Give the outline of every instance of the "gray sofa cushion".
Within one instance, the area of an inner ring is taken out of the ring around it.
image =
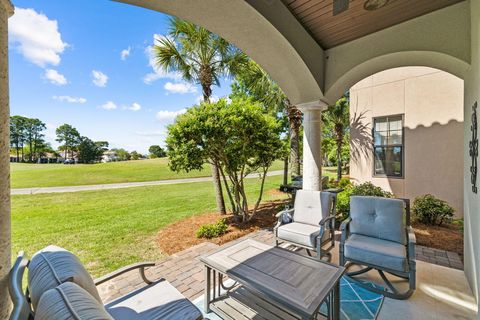
[[[347,260],[351,259],[371,264],[377,266],[399,271],[406,271],[407,262],[406,255],[406,247],[403,245],[396,242],[364,236],[352,233],[345,243],[344,254]]]
[[[95,286],[93,280],[80,261],[76,256],[64,249],[56,246],[48,246],[35,254],[32,258],[29,264],[28,281],[28,285],[33,306],[35,310],[39,300],[43,293],[50,289],[54,288],[63,283],[69,281],[77,284],[88,292],[98,301],[102,302]]]
[[[126,295],[106,305],[106,310],[117,320],[128,320],[132,319],[139,320],[143,319],[154,320],[158,319],[169,320],[191,320],[202,319],[202,314],[199,309],[188,300],[175,288],[168,281],[161,281],[152,285],[140,289]]]
[[[320,230],[320,226],[316,226],[307,224],[292,222],[293,223],[286,224],[279,227],[277,231],[277,237],[283,240],[294,243],[310,247],[316,247],[316,239],[319,234]],[[329,238],[329,233],[327,229],[326,229],[322,239],[323,242]]]
[[[352,196],[350,200],[350,215],[352,219],[350,226],[350,233],[368,236],[376,238],[397,242],[405,245],[407,241],[406,236],[404,216],[404,202],[398,199],[358,196]]]
[[[100,303],[86,291],[73,282],[65,282],[57,287],[46,291],[40,298],[35,315],[35,320],[109,320],[114,320],[106,311],[103,305]]]
[[[333,194],[326,192],[303,190],[298,190],[295,195],[294,212],[293,218],[295,222],[303,223],[318,226],[322,218],[327,217],[330,213],[332,207],[333,199]]]

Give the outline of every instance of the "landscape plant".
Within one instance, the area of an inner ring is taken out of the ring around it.
[[[248,59],[239,49],[229,43],[224,39],[204,28],[178,18],[171,18],[169,24],[169,29],[168,36],[156,38],[156,42],[153,47],[153,51],[156,61],[156,65],[168,72],[178,72],[184,80],[202,86],[203,102],[209,102],[212,95],[212,85],[220,86],[220,78],[234,75],[244,66]],[[211,166],[212,170],[212,175],[215,187],[217,206],[220,213],[224,214],[226,213],[220,177],[217,163],[213,161]]]
[[[422,223],[429,225],[436,225],[440,226],[444,223],[451,222],[454,214],[454,209],[446,201],[439,199],[434,196],[430,194],[426,194],[415,198],[413,203],[412,210],[414,216],[416,220]]]
[[[149,147],[149,157],[153,159],[156,158],[162,158],[167,156],[166,152],[163,148],[158,145],[153,145]]]
[[[224,98],[214,103],[203,103],[190,109],[184,114],[177,117],[175,123],[168,127],[167,145],[169,160],[169,166],[175,171],[201,170],[206,163],[217,165],[225,183],[233,214],[245,222],[251,220],[255,215],[262,198],[264,183],[268,169],[277,158],[281,157],[282,149],[282,142],[280,138],[280,128],[275,118],[264,113],[261,105],[245,99],[235,98],[229,104]],[[259,171],[261,186],[257,200],[251,211],[245,191],[244,181],[247,175]]]
[[[358,185],[354,185],[350,183],[343,182],[344,190],[337,195],[337,213],[341,214],[343,219],[348,218],[350,211],[350,196],[370,196],[390,198],[394,197],[393,193],[386,191],[379,187],[374,185],[370,182],[366,182]]]
[[[225,220],[226,219],[220,219],[218,222],[210,224],[205,224],[201,226],[200,227],[197,231],[196,234],[197,238],[205,238],[209,239],[219,237],[226,233],[228,226]]]

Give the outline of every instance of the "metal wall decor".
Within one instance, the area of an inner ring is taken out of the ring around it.
[[[477,103],[476,101],[472,107],[471,127],[472,137],[469,143],[469,154],[471,158],[471,168],[470,166],[471,178],[472,190],[475,194],[478,191],[477,186],[477,167],[478,149],[477,126],[478,128],[477,117]]]

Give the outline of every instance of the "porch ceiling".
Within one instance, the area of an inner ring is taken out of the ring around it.
[[[390,0],[388,4],[384,7],[374,11],[368,11],[363,8],[365,0],[350,0],[349,7],[347,10],[333,17],[333,0],[282,0],[292,13],[311,35],[325,50],[353,40],[360,38],[369,34],[392,26],[397,24],[465,0]]]

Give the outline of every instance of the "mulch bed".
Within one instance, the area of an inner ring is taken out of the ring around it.
[[[255,218],[247,223],[239,223],[235,221],[233,215],[229,214],[225,215],[220,215],[217,213],[204,214],[190,217],[172,224],[161,230],[158,234],[157,239],[157,243],[161,251],[169,255],[176,253],[203,242],[211,242],[220,245],[230,241],[234,240],[252,232],[265,228],[272,228],[276,221],[275,214],[282,210],[284,206],[288,201],[273,201],[264,203],[260,206]],[[211,239],[197,238],[196,233],[201,225],[215,223],[221,219],[226,219],[226,222],[229,226],[226,233],[220,237]]]
[[[463,257],[463,232],[458,225],[449,224],[440,226],[428,226],[414,221],[413,226],[417,241],[417,245],[455,252],[459,254],[462,259]]]
[[[275,214],[282,210],[289,200],[278,200],[265,203],[261,205],[255,218],[251,221],[247,223],[240,223],[235,221],[233,215],[229,214],[223,216],[216,213],[211,213],[194,216],[174,223],[161,230],[158,234],[157,239],[157,243],[161,251],[169,255],[176,253],[203,242],[211,242],[220,245],[236,239],[248,234],[264,228],[272,228],[276,222]],[[463,260],[463,232],[459,226],[451,224],[439,226],[429,226],[414,221],[413,225],[418,245],[449,251],[457,252]],[[229,227],[224,235],[214,239],[197,238],[196,233],[201,225],[215,223],[221,219],[225,219]]]

